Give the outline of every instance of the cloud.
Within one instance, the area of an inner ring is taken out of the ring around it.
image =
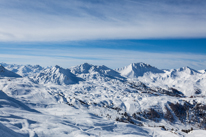
[[[22,64],[38,64],[44,66],[50,66],[59,65],[66,68],[78,65],[87,62],[96,65],[105,65],[113,69],[118,68],[129,65],[130,63],[143,62],[150,64],[157,67],[161,69],[168,69],[177,68],[185,66],[189,66],[195,69],[206,69],[206,55],[191,54],[181,53],[154,53],[134,51],[121,50],[107,49],[89,49],[81,48],[83,49],[75,48],[69,48],[68,50],[58,49],[41,49],[41,50],[33,48],[34,49],[24,49],[18,49],[25,53],[24,54],[20,52],[19,54],[13,54],[9,53],[5,54],[0,53],[0,60],[1,60],[7,63]],[[17,49],[12,49],[15,50]]]
[[[157,38],[187,38],[206,37],[206,16],[205,18],[206,10],[206,2],[203,0],[192,1],[188,0],[181,0],[177,1],[167,0],[169,1],[159,0],[155,1],[151,0],[146,0],[142,1],[138,0],[116,0],[112,1],[108,0],[90,0],[86,1],[82,0],[36,0],[31,1],[23,0],[19,1],[13,0],[0,0],[1,4],[0,9],[0,16],[1,20],[0,25],[0,41],[61,41],[78,40],[111,39],[134,39]]]

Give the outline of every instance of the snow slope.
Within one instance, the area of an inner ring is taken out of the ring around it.
[[[0,77],[21,77],[21,76],[13,72],[6,69],[1,65],[0,66]]]
[[[59,86],[61,85],[41,85],[30,82],[28,78],[25,79],[15,79],[11,81],[7,81],[6,79],[1,79],[0,82],[4,83],[1,88],[5,91],[3,93],[1,90],[0,114],[0,120],[3,125],[0,125],[0,128],[4,130],[1,135],[4,137],[11,137],[4,132],[8,131],[4,128],[8,127],[9,129],[14,131],[14,134],[11,130],[10,134],[15,136],[20,135],[27,137],[27,136],[34,137],[57,137],[55,136],[67,137],[80,136],[85,137],[89,136],[93,137],[100,136],[108,136],[115,137],[120,136],[124,137],[131,136],[150,136],[150,134],[162,134],[160,131],[156,133],[153,130],[146,127],[140,127],[127,123],[116,122],[113,120],[109,120],[101,116],[97,116],[95,113],[91,113],[92,109],[90,110],[85,107],[80,105],[79,108],[67,104],[65,98],[61,95],[68,94],[74,97],[78,97],[73,94],[76,90],[69,92],[72,88],[76,87],[78,85]],[[4,103],[8,101],[12,103],[17,104],[17,106],[13,105],[12,107]],[[32,92],[21,92],[25,88],[32,89]],[[19,107],[25,105],[35,110],[23,109],[25,107]],[[17,103],[13,102],[14,96],[19,102]],[[168,132],[167,134],[172,135],[174,134]],[[90,86],[86,82],[85,85]],[[79,92],[85,92],[83,90]],[[35,112],[34,110],[39,111]],[[7,94],[11,96],[5,95]]]
[[[15,132],[2,124],[1,122],[0,125],[0,136],[3,137],[22,137],[24,136],[20,134]]]
[[[7,94],[0,90],[0,107],[9,106],[11,107],[18,108],[29,111],[36,112],[37,112],[37,111],[30,108],[23,103],[19,101],[14,98],[7,96]]]

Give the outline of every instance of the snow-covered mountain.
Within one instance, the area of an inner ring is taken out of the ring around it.
[[[172,87],[177,89],[183,93],[188,96],[201,95],[206,95],[206,75],[205,73],[201,73],[189,67],[181,67],[183,68],[176,69],[172,69],[169,71],[165,71],[165,73],[154,74],[154,73],[147,74],[142,77],[138,77],[138,81],[139,80],[150,86],[156,86],[164,88]]]
[[[177,75],[195,75],[201,73],[197,71],[187,66],[188,67],[183,67],[178,69],[174,69],[170,70],[172,78],[173,77],[175,77]]]
[[[45,69],[39,65],[22,65],[12,64],[0,63],[0,64],[6,68],[7,69],[15,73],[19,74],[19,75],[24,77],[25,76],[32,76],[37,73],[39,73],[43,70]]]
[[[9,81],[7,77],[1,77],[0,82],[0,136],[10,136],[53,137],[59,136],[63,137],[72,136],[81,136],[85,137],[90,136],[109,136],[113,137],[122,136],[187,136],[204,136],[206,133],[206,94],[205,92],[206,74],[188,67],[163,71],[144,63],[135,63],[116,71],[105,66],[98,66],[86,63],[67,69],[61,68],[60,66],[44,69],[39,72],[31,69],[31,74],[20,78],[13,78]]]
[[[0,66],[0,77],[21,77],[21,76],[13,72],[6,69],[1,65]]]
[[[116,69],[120,74],[121,72],[121,75],[126,77],[129,78],[136,78],[140,76],[142,76],[146,73],[164,73],[164,71],[158,69],[148,64],[142,63],[142,62],[140,63],[133,63],[127,66],[122,68]]]
[[[126,78],[121,76],[120,73],[103,65],[101,66],[94,65],[86,63],[79,65],[71,68],[71,72],[78,76],[83,78],[86,79],[99,79],[104,78],[105,80],[108,79],[115,79],[124,80],[122,81],[126,80]]]
[[[82,79],[73,74],[72,74],[70,69],[66,69],[59,67],[61,66],[56,65],[56,66],[45,70],[37,74],[33,77],[32,76],[33,81],[38,83],[41,84],[56,84],[61,85],[76,84],[80,81],[82,80]]]

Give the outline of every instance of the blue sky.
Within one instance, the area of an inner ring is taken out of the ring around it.
[[[22,0],[18,1],[14,0],[0,0],[0,58],[1,62],[23,64],[39,64],[43,66],[48,66],[57,64],[64,67],[68,67],[80,64],[86,62],[99,65],[103,64],[109,67],[114,68],[122,67],[131,63],[138,62],[145,62],[160,68],[176,68],[184,66],[189,66],[198,69],[206,69],[206,1],[202,0],[143,0],[75,0],[32,0],[34,1]]]

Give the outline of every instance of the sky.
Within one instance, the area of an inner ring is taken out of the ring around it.
[[[206,69],[206,0],[112,0],[34,0],[30,1],[26,0],[0,0],[0,62],[20,64],[38,64],[44,66],[48,66],[59,65],[66,68],[87,62],[96,65],[105,65],[111,68],[117,68],[122,67],[131,63],[144,62],[162,69],[166,69],[177,68],[185,66],[189,66],[195,69]]]

